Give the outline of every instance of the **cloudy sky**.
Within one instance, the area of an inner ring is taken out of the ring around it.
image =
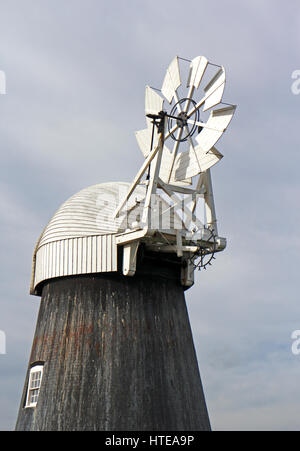
[[[300,1],[258,0],[181,1],[129,0],[0,0],[0,70],[5,71],[7,82],[6,95],[0,95],[0,138],[1,160],[0,173],[1,243],[0,329],[6,333],[6,355],[0,355],[0,429],[14,429],[40,300],[28,294],[34,245],[41,231],[57,208],[69,197],[84,187],[107,181],[131,181],[142,162],[142,156],[135,141],[134,131],[144,127],[144,85],[160,86],[167,66],[176,54],[189,59],[204,54],[209,60],[226,66],[227,78],[224,100],[239,106],[229,129],[217,146],[225,157],[212,171],[220,235],[227,237],[228,246],[208,271],[197,273],[196,283],[186,296],[212,426],[214,430],[300,430],[300,356],[291,352],[291,333],[300,328],[299,273],[300,236],[299,125],[300,96],[292,92],[292,73],[300,68]]]

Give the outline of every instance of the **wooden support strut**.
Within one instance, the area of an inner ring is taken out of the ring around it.
[[[136,271],[136,267],[137,253],[140,241],[139,240],[129,243],[125,244],[123,248],[123,274],[126,276],[134,276],[134,275]]]

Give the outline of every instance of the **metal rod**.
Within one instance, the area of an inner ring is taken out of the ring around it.
[[[228,103],[222,102],[219,103],[221,104],[230,106],[234,106],[236,105]]]
[[[152,151],[153,147],[154,134],[155,124],[155,120],[153,120],[152,125],[153,123],[152,128],[152,134],[151,141],[150,152]],[[146,180],[149,180],[150,178],[150,173],[151,163],[148,168],[148,172],[146,178]]]
[[[221,68],[222,66],[208,62],[208,64],[213,66]]]
[[[154,129],[155,123],[153,120],[152,125],[153,123],[152,130],[152,134],[151,141],[150,152],[152,151],[153,147],[154,132]]]
[[[183,119],[178,116],[174,116],[166,113],[166,116],[170,118],[176,119],[177,120],[181,120],[183,123]]]
[[[160,89],[150,86],[151,89],[161,92],[161,89]]]
[[[178,59],[185,60],[183,61],[191,62],[191,60],[181,57],[178,56]]]

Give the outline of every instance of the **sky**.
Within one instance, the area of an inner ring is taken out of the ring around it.
[[[185,293],[208,409],[213,430],[300,430],[300,355],[293,355],[291,333],[300,329],[299,280],[299,194],[299,119],[300,99],[291,74],[300,69],[300,1],[259,0],[180,1],[118,0],[0,0],[0,70],[6,75],[6,94],[0,94],[0,250],[1,279],[0,288],[0,329],[6,338],[6,354],[0,354],[0,430],[14,430],[39,306],[39,298],[28,295],[34,246],[42,230],[58,207],[73,194],[88,186],[103,182],[132,180],[144,160],[136,143],[134,132],[145,127],[144,108],[144,90],[146,85],[161,86],[167,66],[176,55],[189,59],[203,54],[211,61],[225,66],[227,79],[223,101],[239,105],[234,119],[217,146],[225,157],[212,170],[219,234],[227,238],[228,245],[207,271],[197,272],[195,285]]]

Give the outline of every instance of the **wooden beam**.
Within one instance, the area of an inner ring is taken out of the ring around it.
[[[130,197],[136,187],[147,169],[157,154],[160,148],[160,144],[158,144],[158,145],[148,156],[138,172],[133,181],[125,197],[114,212],[114,218],[116,218]]]

